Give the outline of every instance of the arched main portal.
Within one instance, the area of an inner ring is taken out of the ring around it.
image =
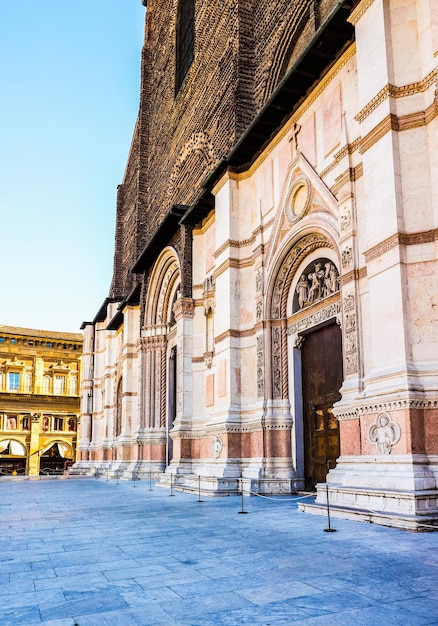
[[[338,423],[332,412],[333,404],[341,398],[339,391],[343,380],[342,359],[342,341],[339,323],[340,309],[338,259],[334,244],[324,234],[310,234],[301,238],[284,257],[278,268],[273,284],[271,303],[272,400],[280,397],[289,399],[293,419],[292,440],[292,455],[297,477],[296,488],[314,489],[317,482],[324,482],[330,467],[334,467],[339,454],[340,445]]]

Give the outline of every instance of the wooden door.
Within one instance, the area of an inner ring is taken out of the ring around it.
[[[305,335],[302,351],[302,383],[303,405],[304,441],[304,462],[306,489],[313,490],[317,482],[325,482],[329,461],[331,468],[335,466],[340,453],[339,428],[338,422],[332,412],[333,404],[341,398],[339,390],[343,381],[341,331],[338,324],[334,323]]]

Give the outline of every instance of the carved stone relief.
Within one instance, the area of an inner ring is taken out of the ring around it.
[[[334,264],[330,261],[326,259],[319,259],[306,268],[306,270],[302,273],[295,290],[297,295],[294,311],[302,309],[315,303],[324,298],[329,296],[338,291],[338,273]]]
[[[330,319],[339,315],[340,311],[340,302],[336,302],[311,314],[289,325],[286,331],[288,335],[294,335],[305,330],[309,329]]]
[[[217,433],[213,438],[211,445],[211,449],[215,459],[219,458],[223,448],[223,443],[221,438]]]
[[[262,299],[259,299],[256,303],[256,320],[257,322],[261,320],[262,318],[262,314],[263,306]]]
[[[263,338],[260,334],[257,338],[257,395],[259,398],[264,396],[264,361],[263,357],[264,353],[263,346]]]
[[[328,243],[324,235],[314,234],[305,237],[298,242],[291,251],[285,260],[277,276],[273,290],[272,303],[272,318],[279,318],[286,312],[282,310],[285,306],[285,297],[289,290],[292,277],[292,272],[294,265],[299,263],[302,258],[318,247],[327,246]]]
[[[350,208],[346,207],[341,208],[340,221],[340,225],[341,231],[344,231],[351,227],[351,212]]]
[[[352,248],[350,247],[346,247],[342,252],[342,266],[345,270],[346,269],[352,264],[353,259],[352,252]]]
[[[282,398],[281,369],[281,328],[275,326],[272,330],[272,348],[273,370],[273,394],[274,398]]]
[[[390,415],[387,413],[379,413],[376,419],[376,423],[371,426],[368,433],[369,438],[372,443],[376,444],[376,447],[379,454],[384,455],[390,454],[393,446],[400,440],[401,434],[401,430],[400,425],[396,422],[391,421]]]
[[[355,298],[353,294],[349,294],[343,297],[344,315],[344,334],[345,356],[345,371],[346,375],[357,373],[358,367],[357,342],[356,325],[357,327],[356,321]]]
[[[262,274],[262,270],[263,269],[259,268],[256,273],[256,292],[258,293],[262,291],[262,281],[263,283]]]

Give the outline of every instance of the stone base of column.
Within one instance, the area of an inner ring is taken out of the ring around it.
[[[301,511],[326,514],[327,510],[327,491],[331,516],[354,519],[400,528],[425,531],[430,530],[438,530],[438,493],[437,484],[438,466],[436,461],[425,455],[389,455],[385,457],[341,457],[336,468],[329,472],[326,483],[318,484],[316,500],[313,504],[304,502],[298,506]]]

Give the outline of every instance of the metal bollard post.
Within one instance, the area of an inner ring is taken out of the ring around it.
[[[116,485],[119,485],[119,470],[116,470]]]
[[[136,487],[136,481],[138,477],[136,472],[133,472],[132,478],[133,482],[133,487]]]
[[[152,491],[153,490],[152,485],[152,473],[150,470],[149,475],[149,491]]]
[[[240,514],[247,514],[247,511],[244,510],[244,499],[243,484],[243,480],[240,481],[241,500],[241,510],[237,513]]]
[[[174,475],[170,474],[170,484],[171,494],[170,492],[169,496],[174,496],[173,489],[173,476]]]
[[[198,502],[202,502],[201,495],[201,489],[200,484],[201,478],[199,474],[198,476]]]
[[[107,475],[106,479],[108,482],[109,478],[109,468],[107,468],[107,472],[106,473]]]
[[[329,493],[328,485],[327,481],[326,484],[326,493],[327,509],[328,527],[324,529],[324,532],[336,532],[336,529],[331,528],[330,517]],[[328,460],[327,463],[328,470],[330,470],[330,466],[331,460]]]

